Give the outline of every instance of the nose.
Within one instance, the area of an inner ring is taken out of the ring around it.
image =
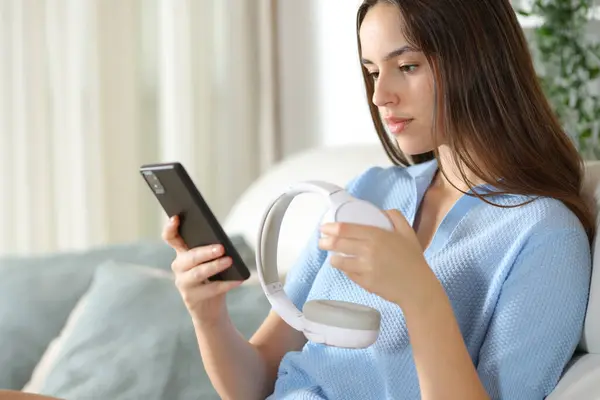
[[[374,90],[373,94],[372,99],[373,104],[379,107],[394,105],[399,102],[399,96],[393,88],[388,79],[384,75],[380,75],[378,79],[374,81]]]

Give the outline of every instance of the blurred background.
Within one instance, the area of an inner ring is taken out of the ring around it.
[[[140,164],[165,161],[182,162],[219,218],[224,218],[242,192],[258,177],[276,163],[305,149],[376,141],[363,89],[355,41],[355,13],[359,0],[0,0],[0,239],[0,253],[26,254],[88,248],[97,245],[159,238],[164,215],[138,172]],[[514,3],[522,23],[535,53],[540,75],[567,129],[587,157],[596,157],[600,115],[598,96],[600,17],[598,3],[592,0],[530,0]]]

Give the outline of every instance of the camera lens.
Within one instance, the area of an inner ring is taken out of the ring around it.
[[[156,194],[162,194],[166,191],[164,189],[157,176],[156,178],[155,174],[149,171],[145,171],[144,176],[145,178]]]

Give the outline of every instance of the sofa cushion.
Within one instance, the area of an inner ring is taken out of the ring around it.
[[[600,243],[597,233],[592,246],[592,251],[593,259],[591,285],[585,323],[579,350],[587,353],[600,354]],[[598,211],[600,203],[600,161],[588,161],[586,165],[585,177],[583,185],[582,192],[588,201],[591,207],[595,208],[596,212],[596,230],[600,230],[598,218]]]
[[[568,365],[564,374],[553,391],[545,400],[597,400],[600,392],[600,355],[594,354],[581,354],[575,356]]]
[[[18,390],[29,380],[32,372],[51,340],[58,335],[73,308],[90,284],[95,268],[104,261],[111,259],[140,263],[164,269],[169,269],[175,253],[163,243],[152,241],[99,247],[88,251],[62,253],[25,257],[10,257],[0,258],[0,366],[0,388]]]
[[[145,266],[125,263],[107,262],[98,268],[89,289],[75,308],[63,332],[48,350],[25,391],[69,399],[91,398],[104,399],[219,399],[203,367],[191,319],[174,284],[172,275]],[[268,314],[269,305],[259,285],[245,284],[228,293],[227,299],[229,312],[234,323],[245,337],[249,338]]]

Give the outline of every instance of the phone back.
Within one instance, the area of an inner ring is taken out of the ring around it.
[[[213,280],[244,280],[249,278],[250,272],[206,202],[183,167],[180,163],[166,163],[144,165],[139,169],[160,204],[169,217],[178,215],[180,219],[179,233],[189,249],[214,244],[222,244],[225,249],[225,253],[232,258],[233,263],[231,267],[210,279]]]

